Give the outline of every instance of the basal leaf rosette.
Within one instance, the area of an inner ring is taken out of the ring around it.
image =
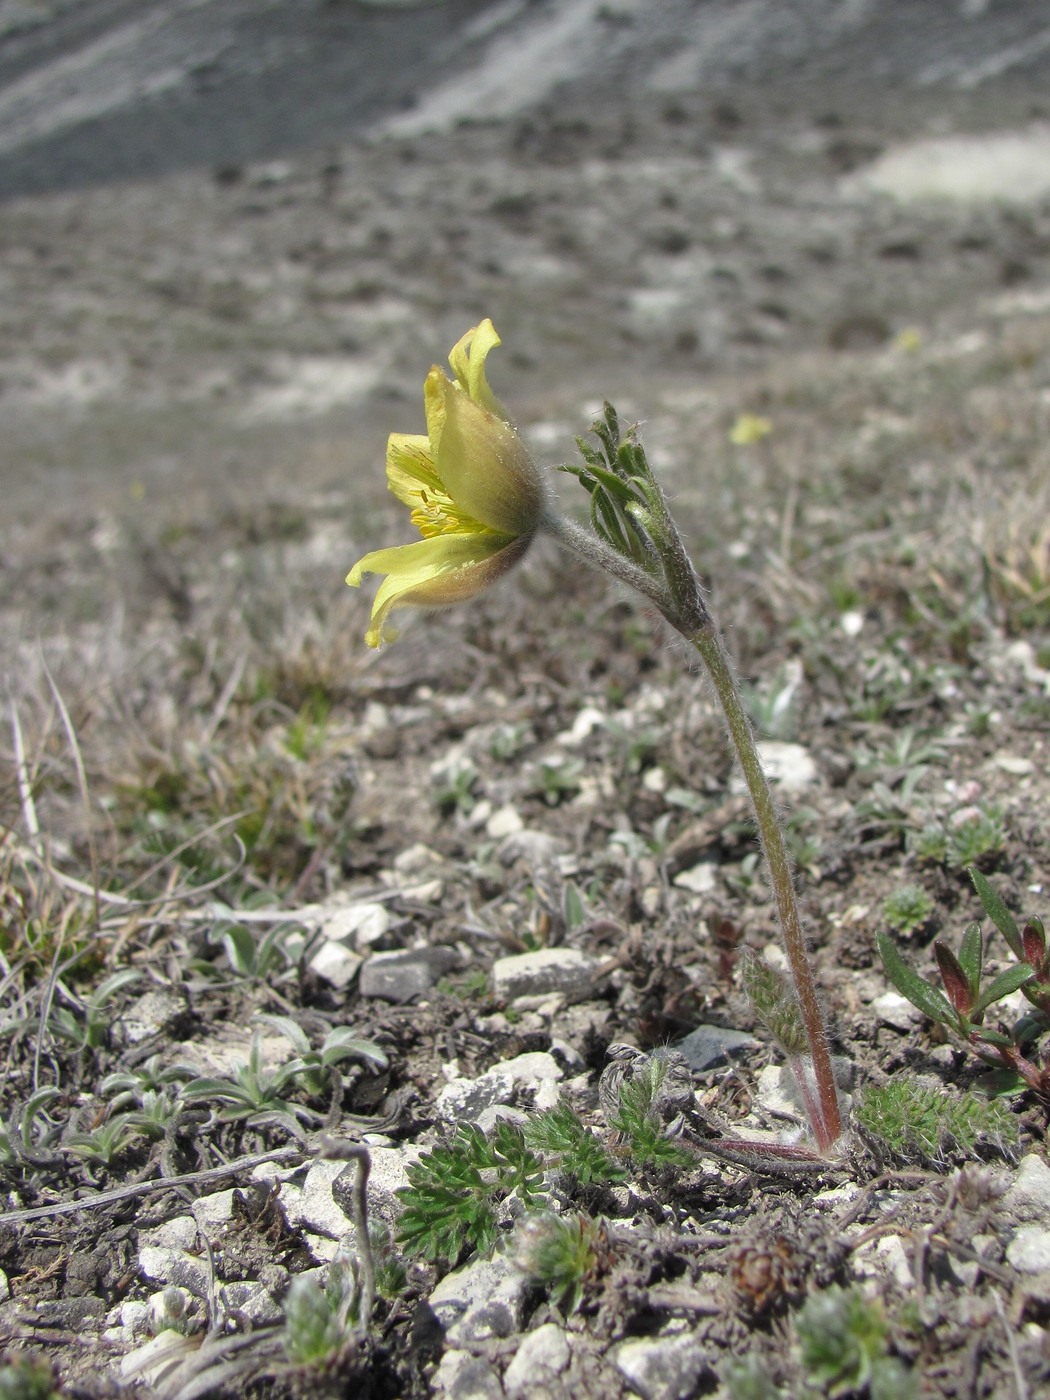
[[[390,613],[406,606],[436,608],[468,600],[501,577],[523,557],[539,525],[545,503],[542,475],[488,384],[484,365],[490,351],[501,343],[490,319],[467,332],[448,355],[454,378],[435,365],[423,384],[427,435],[392,434],[388,442],[386,468],[389,488],[410,510],[412,523],[423,537],[415,543],[371,552],[356,563],[345,580],[356,588],[368,572],[386,575],[374,599],[366,642],[374,648],[398,635],[386,624]]]

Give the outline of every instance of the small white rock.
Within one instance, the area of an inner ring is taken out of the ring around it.
[[[344,990],[357,976],[364,960],[339,941],[326,941],[320,945],[309,961],[309,968],[319,977],[338,990]]]
[[[530,1288],[528,1279],[507,1256],[496,1255],[486,1259],[477,1259],[443,1278],[434,1289],[428,1302],[446,1331],[446,1342],[451,1347],[486,1338],[511,1336],[519,1330],[523,1320],[525,1300]]]
[[[888,991],[877,997],[872,1003],[872,1009],[880,1021],[898,1030],[908,1031],[923,1021],[923,1014],[904,997],[895,991]]]
[[[1015,1179],[1002,1198],[1001,1204],[1017,1221],[1050,1225],[1050,1166],[1040,1157],[1033,1153],[1025,1156],[1020,1163]]]
[[[719,867],[717,863],[711,862],[702,862],[686,870],[679,872],[674,878],[674,885],[696,894],[703,894],[713,891],[718,883],[717,874]]]
[[[637,1338],[622,1343],[611,1353],[614,1364],[630,1385],[645,1400],[683,1400],[696,1394],[698,1383],[710,1369],[705,1350],[690,1331],[674,1335]]]
[[[807,749],[796,743],[767,740],[759,743],[759,753],[762,764],[770,779],[778,783],[779,787],[786,792],[802,790],[817,781],[819,775],[816,764]]]
[[[234,1189],[229,1189],[199,1198],[191,1202],[190,1209],[199,1228],[203,1228],[207,1224],[220,1224],[231,1219],[233,1215]]]
[[[526,1335],[506,1370],[503,1380],[508,1396],[527,1396],[536,1388],[548,1384],[565,1370],[570,1360],[569,1341],[564,1331],[555,1323],[549,1321]]]
[[[1025,1225],[1018,1229],[1006,1251],[1006,1260],[1020,1272],[1030,1274],[1050,1273],[1050,1228],[1033,1225]]]
[[[493,812],[486,822],[485,827],[486,835],[495,840],[500,840],[524,830],[524,822],[516,808],[511,805],[504,805]]]
[[[502,1000],[512,1000],[519,996],[534,996],[555,993],[584,997],[590,993],[599,962],[572,948],[553,948],[497,959],[492,970],[493,994]]]
[[[1001,751],[993,756],[993,762],[999,769],[1013,776],[1025,776],[1031,774],[1034,770],[1034,764],[1031,759]]]

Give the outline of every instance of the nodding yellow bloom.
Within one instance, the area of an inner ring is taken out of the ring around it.
[[[468,599],[496,580],[523,557],[537,529],[545,505],[542,475],[488,384],[484,367],[489,352],[501,343],[490,319],[467,332],[448,355],[454,379],[437,366],[432,367],[423,386],[427,435],[390,434],[386,465],[389,489],[411,510],[411,519],[423,538],[419,542],[371,552],[355,564],[345,582],[358,587],[366,573],[386,574],[374,600],[366,643],[375,648],[398,635],[385,625],[390,612],[406,606],[442,607]]]

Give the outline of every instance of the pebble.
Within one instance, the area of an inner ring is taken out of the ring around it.
[[[1050,1228],[1033,1225],[1024,1225],[1017,1230],[1006,1251],[1006,1260],[1019,1272],[1030,1274],[1050,1273]]]
[[[1022,756],[1001,752],[993,755],[993,762],[999,769],[1013,776],[1025,776],[1034,772],[1035,765],[1031,760]]]
[[[191,1202],[190,1209],[198,1227],[202,1229],[208,1224],[221,1224],[231,1219],[233,1215],[234,1190],[233,1188],[203,1196]]]
[[[505,957],[495,960],[492,971],[493,994],[501,1000],[509,1001],[521,996],[545,995],[557,992],[568,996],[585,997],[590,991],[600,963],[572,948],[551,948],[538,951]]]
[[[711,1369],[704,1348],[689,1331],[669,1336],[665,1333],[657,1337],[632,1339],[617,1346],[612,1356],[615,1365],[631,1387],[645,1400],[684,1400],[696,1394],[701,1378],[711,1379]]]
[[[206,1297],[209,1284],[209,1270],[206,1260],[183,1249],[164,1244],[140,1242],[138,1257],[139,1270],[147,1278],[158,1283],[171,1284],[186,1290],[197,1297]],[[191,1217],[186,1217],[192,1223],[194,1244],[197,1238],[196,1226]],[[148,1236],[156,1232],[145,1232]]]
[[[500,1063],[475,1079],[456,1077],[449,1082],[437,1097],[436,1110],[439,1116],[449,1122],[465,1121],[477,1122],[481,1114],[497,1105],[508,1105],[520,1089],[534,1091],[536,1108],[542,1109],[553,1106],[559,1096],[555,1086],[563,1077],[563,1072],[554,1057],[546,1052],[530,1052]]]
[[[512,805],[505,805],[492,812],[485,824],[485,832],[491,839],[500,840],[513,836],[523,831],[524,827],[524,822],[517,810]]]
[[[570,1354],[569,1341],[564,1331],[555,1323],[549,1321],[525,1336],[506,1370],[503,1380],[504,1388],[509,1396],[533,1397],[558,1377],[569,1364]]]
[[[387,935],[393,922],[390,912],[385,905],[375,902],[364,902],[345,906],[329,906],[322,912],[321,931],[324,938],[328,943],[352,943],[360,950],[376,947]]]
[[[751,1034],[729,1028],[702,1023],[674,1046],[684,1057],[692,1070],[698,1072],[723,1063],[736,1052],[747,1050],[759,1043]]]
[[[184,992],[158,988],[145,993],[131,1004],[121,1018],[126,1043],[132,1045],[173,1029],[187,1011],[187,1002]]]
[[[676,887],[683,888],[692,893],[701,894],[710,892],[717,887],[719,865],[714,862],[702,862],[678,873],[674,878],[673,882]]]
[[[397,1004],[402,1004],[426,992],[443,976],[453,969],[459,962],[457,954],[450,948],[423,947],[414,949],[373,953],[364,963],[360,971],[359,990],[362,997],[382,999]]]
[[[340,942],[328,941],[321,944],[309,960],[308,966],[314,974],[340,991],[349,986],[357,976],[363,964],[363,959]]]
[[[498,851],[498,858],[503,866],[510,866],[521,860],[532,869],[551,864],[568,848],[563,840],[548,833],[526,829],[521,829],[509,835],[501,844]]]
[[[1014,1180],[1002,1199],[1002,1207],[1020,1222],[1050,1225],[1050,1166],[1040,1157],[1035,1154],[1028,1154],[1022,1159]]]
[[[769,779],[776,782],[782,793],[800,791],[818,782],[819,773],[815,762],[807,749],[798,743],[767,740],[758,744],[762,766]],[[741,793],[747,790],[741,773],[735,772],[730,782],[730,793]]]
[[[925,1019],[923,1014],[904,997],[895,991],[888,991],[875,998],[871,1003],[872,1009],[880,1021],[893,1028],[903,1031],[911,1030]]]
[[[759,1073],[756,1096],[757,1103],[768,1111],[790,1117],[805,1117],[805,1106],[792,1071],[787,1065],[768,1065]],[[840,1056],[832,1056],[832,1067],[839,1090],[847,1091],[853,1082],[854,1066],[850,1059]],[[842,1109],[849,1108],[845,1102]]]
[[[875,1277],[888,1274],[900,1288],[907,1290],[915,1287],[915,1281],[910,1261],[901,1237],[897,1235],[888,1235],[864,1246],[854,1255],[853,1270],[858,1277]]]
[[[475,1259],[462,1268],[445,1276],[436,1286],[429,1300],[430,1306],[445,1330],[447,1345],[453,1348],[488,1338],[513,1336],[520,1329],[524,1318],[525,1301],[530,1287],[528,1279],[506,1256],[496,1255],[490,1258]]]
[[[476,1357],[466,1350],[452,1349],[445,1351],[431,1382],[434,1393],[446,1396],[451,1400],[501,1400],[505,1393],[497,1372],[484,1357]]]

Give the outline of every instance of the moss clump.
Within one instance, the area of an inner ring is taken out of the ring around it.
[[[955,1157],[972,1158],[982,1148],[1003,1152],[1018,1139],[1016,1122],[1008,1108],[1000,1101],[969,1093],[956,1098],[907,1078],[900,1078],[878,1087],[868,1085],[859,1097],[855,1116],[862,1129],[885,1145],[893,1156],[904,1163],[941,1163]]]

